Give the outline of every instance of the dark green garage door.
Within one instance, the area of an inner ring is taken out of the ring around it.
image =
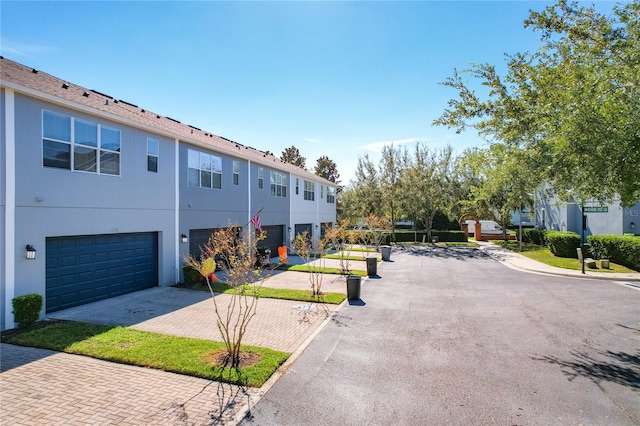
[[[258,243],[259,246],[264,247],[271,249],[271,256],[273,257],[278,256],[278,247],[282,246],[284,241],[284,225],[270,225],[266,226],[262,226],[263,231],[266,231],[266,238]]]
[[[56,237],[46,238],[46,313],[52,312],[140,290],[158,285],[158,233],[128,233],[124,234],[90,235],[86,236]]]

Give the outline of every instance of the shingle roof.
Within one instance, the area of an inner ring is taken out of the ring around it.
[[[38,70],[23,65],[0,56],[0,82],[2,86],[10,87],[17,91],[37,97],[42,95],[52,101],[51,97],[73,104],[95,110],[96,115],[106,115],[115,120],[119,119],[129,124],[136,124],[172,138],[177,138],[184,142],[207,147],[215,151],[237,157],[246,159],[262,165],[308,178],[331,185],[335,184],[293,165],[283,162],[272,154],[268,154],[260,150],[238,143],[191,125],[184,124],[174,119],[153,112],[133,104],[90,89],[79,86]]]

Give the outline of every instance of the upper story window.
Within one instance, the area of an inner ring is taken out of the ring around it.
[[[101,174],[120,175],[120,130],[109,128],[98,124],[68,116],[43,110],[43,166],[57,168]]]
[[[327,203],[331,203],[334,204],[335,202],[335,193],[336,189],[333,187],[327,186]]]
[[[155,139],[149,138],[147,140],[147,170],[150,172],[156,172],[156,174],[158,170],[159,148],[159,141]]]
[[[233,184],[235,185],[239,185],[239,161],[237,160],[233,160]]]
[[[220,157],[205,153],[189,149],[188,152],[188,185],[194,187],[221,189],[222,185],[222,161]]]
[[[296,187],[295,192],[297,196],[299,193],[299,178],[296,178]]]
[[[264,185],[264,171],[262,167],[259,167],[258,170],[258,187],[259,189],[263,189]]]
[[[287,178],[285,174],[273,171],[271,171],[270,174],[271,196],[286,197],[287,195]]]
[[[307,200],[314,201],[315,197],[315,186],[314,182],[306,181],[305,179],[304,184],[304,200]]]
[[[320,185],[320,198],[321,200],[324,199],[324,185]]]

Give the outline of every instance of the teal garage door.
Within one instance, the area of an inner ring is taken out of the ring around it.
[[[158,233],[127,233],[120,234],[56,237],[46,238],[46,313],[52,312],[156,286],[158,285]]]

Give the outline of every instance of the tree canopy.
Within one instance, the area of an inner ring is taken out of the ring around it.
[[[531,12],[524,25],[541,33],[541,44],[538,50],[508,56],[506,75],[500,76],[490,64],[473,64],[468,71],[456,71],[443,84],[458,91],[458,98],[450,100],[447,109],[433,124],[455,128],[459,132],[472,128],[492,143],[504,145],[511,156],[523,150],[528,161],[519,167],[530,166],[540,182],[551,184],[561,197],[610,201],[618,197],[626,206],[640,199],[640,51],[640,4],[638,0],[616,6],[611,17],[600,14],[592,7],[587,7],[561,0],[541,12]],[[488,94],[482,98],[468,84],[468,77],[489,89]]]
[[[340,180],[340,175],[337,169],[336,163],[327,156],[322,156],[317,159],[314,171],[316,175],[335,183],[339,186]]]
[[[290,146],[292,147],[285,148],[282,153],[280,159],[285,162],[292,164],[301,168],[305,170],[306,164],[306,158],[301,155],[299,149],[294,146]]]

